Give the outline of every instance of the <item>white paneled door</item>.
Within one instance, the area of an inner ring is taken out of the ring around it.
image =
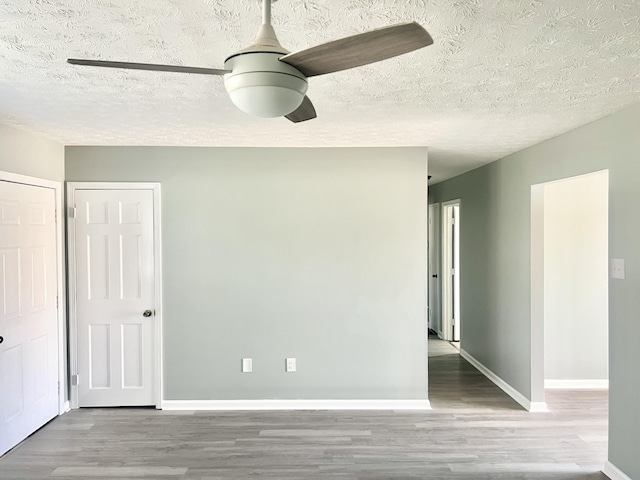
[[[58,349],[56,236],[55,213],[55,191],[50,188],[0,181],[0,439],[0,456],[58,414]]]
[[[77,189],[75,193],[75,272],[77,335],[78,406],[82,407],[97,406],[130,406],[155,404],[154,340],[155,336],[154,247],[154,194],[152,190],[123,190]]]

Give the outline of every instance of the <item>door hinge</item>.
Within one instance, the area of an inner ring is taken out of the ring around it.
[[[69,207],[69,209],[68,214],[69,218],[76,218],[76,216],[77,210],[75,206],[71,207]]]
[[[71,376],[71,385],[75,386],[79,385],[79,375],[76,374]]]
[[[60,296],[56,295],[56,307],[58,310],[59,306],[59,297]]]

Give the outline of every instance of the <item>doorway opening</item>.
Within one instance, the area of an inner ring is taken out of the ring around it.
[[[608,387],[608,193],[609,183],[608,170],[532,186],[531,241],[532,402],[545,403],[545,388],[576,389],[600,389]]]
[[[460,287],[460,199],[442,203],[442,332],[442,338],[450,342],[454,342],[455,346],[459,347],[461,332]]]
[[[440,203],[429,204],[428,211],[428,329],[431,335],[436,335],[441,339],[443,335],[442,328],[442,318],[440,305],[441,301],[440,282],[440,261],[441,257],[440,252]]]

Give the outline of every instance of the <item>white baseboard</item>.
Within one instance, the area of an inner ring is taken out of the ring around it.
[[[542,413],[549,412],[546,402],[528,402],[529,404],[529,408],[525,407],[530,413]]]
[[[607,461],[604,466],[603,473],[612,480],[633,480],[610,462]]]
[[[62,415],[70,411],[70,405],[69,401],[65,401],[59,405],[58,416]]]
[[[544,412],[548,412],[547,406],[545,402],[532,402],[525,397],[519,392],[506,382],[463,349],[460,350],[460,355],[483,374],[489,379],[528,411],[533,413]]]
[[[279,400],[163,400],[161,409],[168,410],[201,410],[224,411],[295,410],[430,410],[431,408],[429,400],[322,400]]]
[[[596,389],[600,390],[609,388],[609,383],[608,379],[546,379],[544,385],[546,389]]]

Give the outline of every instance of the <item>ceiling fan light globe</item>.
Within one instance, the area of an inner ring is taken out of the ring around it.
[[[280,53],[250,52],[233,56],[225,62],[225,68],[233,71],[225,76],[225,87],[233,103],[241,110],[254,116],[266,118],[284,116],[293,112],[301,105],[308,88],[307,78],[295,68],[283,62],[279,61]]]
[[[285,87],[269,85],[258,85],[241,88],[228,92],[232,101],[241,111],[257,117],[267,118],[284,116],[294,111],[301,105],[305,95],[303,91],[298,90]]]

